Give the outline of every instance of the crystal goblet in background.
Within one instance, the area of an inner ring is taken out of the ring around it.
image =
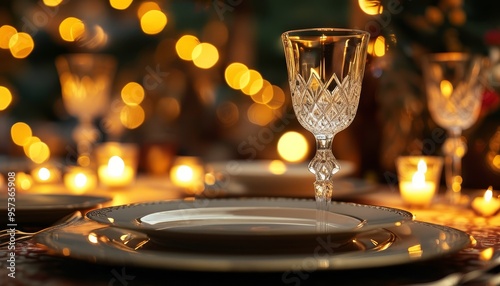
[[[319,209],[327,210],[334,190],[332,176],[341,168],[332,153],[332,142],[335,135],[350,125],[357,112],[365,66],[369,36],[368,32],[356,30],[329,28],[318,28],[289,31],[282,34],[282,39],[286,60],[292,102],[294,111],[299,122],[304,128],[313,134],[316,140],[316,154],[309,164],[308,169],[315,175],[316,179],[314,183],[315,197]]]
[[[462,158],[467,151],[467,146],[462,137],[462,131],[468,128],[476,122],[480,111],[483,89],[479,79],[481,70],[481,58],[465,53],[440,53],[425,56],[423,62],[423,72],[427,93],[428,106],[431,116],[436,123],[447,130],[447,138],[443,145],[443,151],[445,159],[445,176],[447,189],[446,196],[450,203],[460,203],[462,182],[461,165]]]
[[[90,155],[93,145],[99,137],[99,130],[94,126],[93,121],[104,113],[109,108],[110,94],[111,87],[116,65],[115,59],[109,55],[91,54],[69,54],[60,56],[56,58],[56,66],[59,76],[61,87],[62,97],[65,108],[69,114],[77,118],[79,122],[73,133],[73,138],[77,144],[78,160],[79,165],[87,166],[90,162]]]

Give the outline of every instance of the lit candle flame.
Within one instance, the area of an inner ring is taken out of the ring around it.
[[[421,159],[418,164],[417,166],[417,170],[413,176],[412,179],[412,184],[418,187],[424,187],[425,185],[425,174],[427,171],[427,166],[424,160]]]
[[[484,196],[484,200],[487,202],[491,201],[493,195],[492,190],[492,186],[490,186],[485,192]]]
[[[109,159],[108,164],[107,172],[109,176],[116,177],[122,176],[125,168],[125,164],[123,160],[123,159],[118,156],[113,156]]]
[[[86,185],[87,181],[88,180],[86,175],[82,173],[79,173],[75,175],[74,182],[76,187],[80,188],[84,187]]]
[[[442,93],[444,97],[449,98],[453,92],[453,86],[450,81],[446,80],[442,80],[440,84],[441,93]]]

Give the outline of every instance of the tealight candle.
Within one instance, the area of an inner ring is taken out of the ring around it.
[[[96,149],[98,167],[97,172],[99,180],[104,186],[115,188],[128,186],[133,183],[136,174],[137,162],[137,147],[132,144],[123,144],[114,142],[110,142],[99,145]]]
[[[170,171],[170,179],[173,184],[182,188],[189,194],[200,194],[204,189],[204,169],[203,164],[199,158],[195,157],[184,156],[182,157],[177,157]]]
[[[438,157],[422,156],[408,156],[404,157],[399,157],[397,163],[400,193],[403,201],[412,206],[427,206],[431,203],[439,185],[439,180],[442,167],[442,159]]]
[[[87,168],[79,167],[70,167],[64,175],[64,183],[65,187],[73,193],[78,194],[82,194],[86,192],[90,191],[96,188],[97,184],[97,177],[95,173],[91,170]]]
[[[31,172],[32,177],[34,182],[39,183],[56,183],[60,182],[61,177],[61,173],[58,168],[55,167],[50,165],[42,165],[33,169]]]
[[[493,197],[492,187],[491,186],[485,191],[484,196],[480,197],[476,197],[472,202],[472,208],[478,213],[483,216],[488,217],[494,215],[500,208],[500,200],[497,198]]]

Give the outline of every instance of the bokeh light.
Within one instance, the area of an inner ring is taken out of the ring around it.
[[[85,25],[82,20],[79,19],[75,17],[67,17],[60,23],[59,28],[59,33],[61,37],[64,41],[70,42],[74,42],[75,41],[82,36],[85,32]]]
[[[386,47],[386,42],[384,37],[382,36],[378,36],[375,40],[373,48],[373,54],[378,57],[381,57],[385,55]]]
[[[30,149],[32,145],[36,143],[41,142],[41,140],[40,138],[36,136],[33,136],[28,138],[26,143],[23,146],[23,150],[26,156],[29,157],[30,157]]]
[[[274,110],[281,108],[285,103],[286,98],[285,95],[284,91],[278,86],[274,85],[272,85],[273,91],[273,95],[271,100],[267,103],[265,105],[271,109],[275,109]]]
[[[167,23],[167,16],[162,11],[158,10],[152,10],[145,12],[140,19],[141,28],[143,32],[150,35],[154,35],[159,33],[163,30]]]
[[[152,10],[156,10],[161,11],[161,9],[159,5],[155,2],[151,1],[144,1],[146,2],[142,2],[138,8],[137,13],[138,18],[140,19],[148,12]]]
[[[32,38],[28,33],[21,32],[13,35],[12,36],[9,41],[9,48],[13,57],[20,59],[26,58],[33,50],[34,48],[34,42]]]
[[[252,95],[257,93],[262,88],[263,84],[263,79],[261,75],[258,71],[250,69],[242,75],[240,79],[241,89],[242,92],[247,95]],[[245,86],[244,83],[248,83]]]
[[[266,104],[268,103],[272,100],[273,96],[273,89],[272,85],[269,81],[265,80],[263,80],[263,84],[261,89],[256,93],[252,95],[251,96],[252,100],[257,103],[262,104]]]
[[[145,94],[144,88],[139,84],[135,82],[129,82],[122,88],[121,93],[121,97],[124,103],[128,105],[138,105],[143,101]]]
[[[232,88],[237,90],[241,89],[241,77],[248,71],[248,67],[242,63],[236,62],[235,63],[231,63],[225,70],[225,79],[227,84]],[[242,82],[247,86],[248,82]],[[249,79],[247,76],[247,80]]]
[[[157,107],[158,112],[166,122],[171,122],[176,119],[177,119],[180,114],[181,110],[180,102],[176,98],[170,97],[164,97],[159,100]]]
[[[34,162],[38,164],[45,162],[50,158],[50,152],[49,148],[47,144],[43,142],[34,142],[29,148],[29,158]]]
[[[29,125],[23,122],[18,122],[14,124],[13,124],[11,128],[11,136],[12,140],[15,144],[19,146],[23,146],[29,142],[29,140],[32,136],[32,131]]]
[[[132,0],[109,0],[110,5],[115,9],[120,10],[124,10],[128,8],[131,4],[134,1]]]
[[[283,161],[279,160],[272,160],[269,164],[268,168],[271,173],[276,175],[280,175],[285,173],[287,171],[287,167]]]
[[[9,89],[4,86],[0,86],[0,111],[5,110],[11,104],[12,100],[12,95]]]
[[[145,118],[145,113],[143,108],[139,105],[131,106],[127,105],[122,108],[122,109],[120,113],[120,120],[125,127],[129,129],[134,129],[139,127],[144,122]]]
[[[360,7],[362,11],[368,15],[375,15],[382,14],[383,10],[382,0],[358,0],[359,7]]]
[[[279,155],[285,160],[291,162],[298,162],[303,161],[306,157],[309,151],[308,143],[305,137],[301,134],[297,132],[293,131],[289,131],[282,135],[279,139],[277,147]]]
[[[0,27],[0,48],[5,49],[9,49],[9,45],[11,37],[17,33],[17,30],[13,27],[9,25],[4,25]]]
[[[268,125],[274,118],[274,114],[272,110],[267,107],[267,106],[255,103],[254,103],[248,108],[247,115],[250,122],[257,125],[262,126]]]
[[[217,118],[222,124],[226,126],[230,126],[234,125],[238,122],[239,118],[239,113],[238,106],[234,103],[229,101],[221,103],[217,108],[216,111]]]
[[[214,66],[217,62],[219,58],[219,53],[216,47],[209,43],[200,43],[193,49],[192,54],[192,58],[194,65],[200,68],[204,69],[208,69]]]
[[[61,4],[63,0],[43,0],[43,2],[46,6],[51,7],[55,7]]]
[[[180,37],[178,41],[176,43],[175,48],[177,53],[180,58],[187,61],[191,61],[194,48],[198,45],[200,44],[200,42],[198,38],[194,36],[190,35],[185,35],[181,37]]]

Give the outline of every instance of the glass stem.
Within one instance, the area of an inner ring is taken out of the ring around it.
[[[318,210],[327,210],[332,197],[333,190],[332,177],[340,168],[340,167],[335,158],[332,151],[332,146],[333,136],[316,136],[316,154],[309,164],[309,171],[315,175],[316,179],[314,183],[316,204],[317,203]]]
[[[74,130],[73,133],[73,138],[76,142],[77,146],[78,160],[83,156],[85,156],[89,158],[93,148],[93,144],[97,141],[100,135],[98,129],[94,127],[90,119],[82,119]],[[81,162],[77,162],[80,164],[81,166]]]
[[[445,155],[445,176],[447,189],[446,194],[446,198],[450,204],[457,204],[460,202],[461,194],[461,190],[462,178],[461,174],[462,162],[462,158],[466,152],[466,145],[463,141],[461,137],[461,129],[449,129],[448,132],[448,137],[445,142],[443,146],[443,152]]]

